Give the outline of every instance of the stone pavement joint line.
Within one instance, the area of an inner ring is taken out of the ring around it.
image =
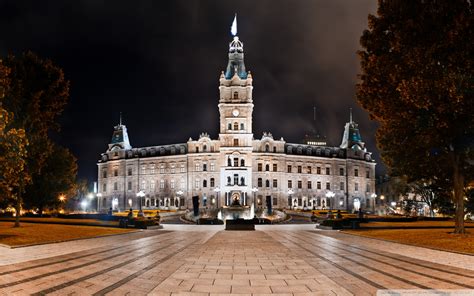
[[[474,287],[474,280],[469,269],[438,264],[426,260],[406,258],[406,253],[396,253],[397,247],[384,242],[383,246],[392,252],[385,252],[369,241],[363,239],[359,240],[334,232],[310,232],[307,226],[294,225],[258,227],[256,231],[223,231],[221,227],[212,227],[188,225],[171,225],[167,234],[162,230],[152,230],[138,234],[129,234],[122,236],[115,241],[99,239],[79,242],[80,247],[65,243],[51,245],[52,250],[60,250],[59,255],[44,256],[44,247],[30,248],[24,258],[16,258],[16,264],[2,266],[2,275],[0,279],[0,295],[148,295],[165,295],[169,296],[184,295],[196,296],[239,295],[375,295],[379,289],[454,289]],[[450,262],[443,255],[450,254],[445,252],[440,254],[442,262]],[[425,248],[409,248],[421,254]],[[64,246],[72,248],[68,254],[63,250]],[[28,258],[43,258],[29,262]]]
[[[62,289],[71,285],[91,278],[107,272],[121,267],[133,262],[140,258],[145,257],[150,255],[152,253],[146,253],[137,257],[118,264],[105,269],[83,277],[75,279],[65,283],[58,285],[52,287],[31,295],[42,295],[47,294],[54,291]],[[165,247],[169,247],[173,245],[171,244],[167,246]],[[110,257],[106,258],[110,260]],[[114,257],[116,256],[111,256]],[[91,264],[86,264],[89,265]]]
[[[309,231],[309,233],[315,234],[318,236],[323,236],[332,238],[340,245],[343,245],[349,248],[354,249],[384,257],[392,259],[397,261],[419,266],[425,268],[442,272],[448,272],[452,274],[468,278],[473,278],[474,280],[474,275],[463,273],[466,270],[459,270],[455,267],[443,265],[436,263],[421,261],[417,259],[411,258],[398,254],[394,255],[385,251],[379,251],[365,247],[366,248],[362,248],[350,243],[342,243],[341,238],[346,237],[352,237],[353,235],[342,234],[338,240],[333,238],[334,234],[330,236],[327,232],[322,234],[320,231]],[[469,268],[469,263],[464,266]],[[419,249],[425,249],[420,247],[419,247]],[[466,256],[465,254],[460,256]],[[455,255],[460,255],[458,254],[452,254]]]
[[[3,288],[16,285],[23,283],[28,282],[45,277],[56,274],[65,272],[95,264],[102,261],[106,261],[114,258],[121,255],[128,254],[131,250],[127,250],[120,253],[116,254],[94,261],[88,262],[83,264],[70,267],[60,270],[56,270],[48,273],[44,273],[28,278],[23,279],[18,281],[0,285],[0,288]],[[143,255],[141,256],[146,256],[147,254]],[[173,244],[169,245],[170,246]]]
[[[470,289],[474,289],[474,285],[471,285],[460,283],[456,281],[452,281],[448,279],[441,277],[434,276],[434,275],[416,271],[412,268],[405,268],[399,265],[400,264],[395,264],[364,255],[359,252],[355,252],[348,249],[344,249],[340,247],[334,245],[330,245],[333,247],[341,250],[342,251],[349,252],[353,254],[355,254],[363,258],[377,262],[383,264],[409,272],[417,274],[423,276],[455,285]],[[472,276],[465,275],[459,274],[460,276],[471,277],[472,279]],[[326,248],[321,248],[329,252],[331,251]],[[409,263],[413,265],[417,265],[419,264],[413,263]],[[382,256],[384,255],[377,254],[377,256]],[[304,237],[308,238],[308,236]],[[351,246],[348,247],[351,248]],[[442,271],[445,272],[447,271]],[[447,272],[450,273],[452,272]]]

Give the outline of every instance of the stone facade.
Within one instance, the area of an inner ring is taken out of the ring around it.
[[[237,37],[229,44],[229,61],[226,72],[222,72],[219,81],[219,97],[220,130],[218,139],[212,139],[205,133],[200,135],[198,140],[189,139],[186,143],[136,148],[131,147],[125,125],[121,123],[115,126],[111,144],[98,163],[98,182],[99,210],[105,211],[111,207],[115,210],[124,210],[128,208],[139,208],[140,199],[143,209],[192,208],[192,196],[199,196],[200,206],[210,208],[225,207],[234,202],[250,206],[263,207],[268,197],[274,208],[326,208],[354,210],[360,207],[370,211],[374,206],[373,196],[375,191],[375,164],[360,137],[357,124],[351,120],[345,125],[342,143],[339,147],[320,146],[285,142],[284,138],[276,139],[269,133],[264,133],[260,139],[255,139],[252,130],[253,97],[253,78],[251,73],[245,71],[243,45]],[[141,190],[143,197],[136,196]]]

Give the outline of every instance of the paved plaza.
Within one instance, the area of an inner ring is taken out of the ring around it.
[[[146,295],[224,295],[229,294],[256,295],[373,295],[384,289],[455,289],[467,291],[474,288],[474,256],[450,253],[354,236],[334,231],[318,231],[311,225],[271,225],[257,227],[257,231],[224,231],[222,226],[166,225],[163,230],[150,230],[115,236],[14,249],[0,248],[0,295]]]

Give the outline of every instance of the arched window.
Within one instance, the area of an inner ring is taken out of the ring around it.
[[[232,124],[230,123],[228,123],[228,130],[232,130]]]
[[[199,147],[196,146],[195,149],[196,153],[199,153]]]
[[[207,146],[205,145],[203,145],[203,151],[207,151]]]
[[[265,181],[265,185],[267,188],[270,187],[270,182],[271,181],[267,180]]]
[[[229,175],[227,178],[227,185],[231,185],[231,178]]]
[[[229,157],[227,162],[227,166],[232,166],[231,162],[231,158]]]
[[[238,178],[239,180],[238,174],[234,174],[234,185],[238,185]]]
[[[241,123],[240,125],[240,129],[243,130],[244,130],[244,123]]]
[[[245,186],[245,181],[244,177],[242,177],[241,176],[240,181],[241,184],[239,185],[244,186]]]
[[[207,187],[207,180],[203,180],[203,187]]]
[[[269,164],[266,164],[265,167],[265,171],[269,171],[270,169],[269,168]]]
[[[258,187],[262,187],[262,178],[258,178],[257,185]]]
[[[269,152],[270,150],[269,146],[267,143],[265,146],[265,152]]]
[[[276,146],[273,146],[273,153],[276,153]]]
[[[235,156],[233,166],[236,167],[238,167],[239,163],[239,159],[236,157]]]
[[[245,160],[243,159],[241,159],[240,164],[240,166],[244,167],[245,165]]]
[[[238,130],[239,127],[237,122],[234,122],[234,130]]]
[[[238,99],[238,92],[234,92],[233,94],[233,98],[236,99]]]

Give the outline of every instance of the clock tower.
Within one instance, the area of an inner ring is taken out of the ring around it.
[[[225,192],[224,199],[224,204],[229,206],[237,203],[243,206],[250,205],[250,201],[252,181],[252,158],[251,156],[253,144],[252,119],[253,108],[252,91],[253,90],[251,73],[245,70],[243,44],[236,35],[236,22],[235,18],[232,31],[234,36],[232,41],[229,43],[228,64],[225,72],[222,72],[219,81],[219,91],[220,97],[218,106],[220,115],[220,131],[219,135],[221,159],[221,179],[220,177],[221,188]]]

